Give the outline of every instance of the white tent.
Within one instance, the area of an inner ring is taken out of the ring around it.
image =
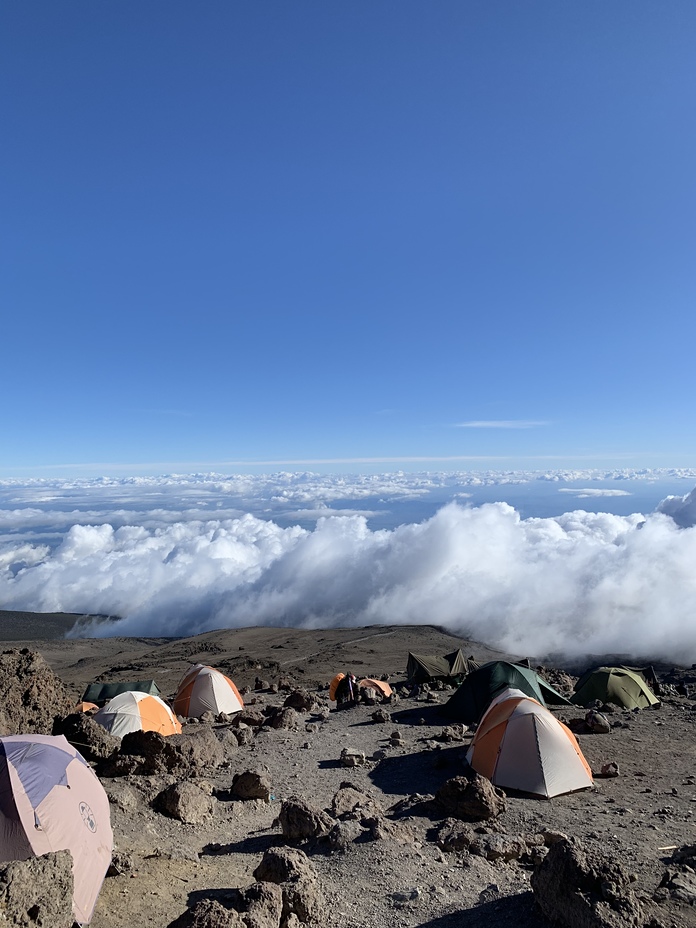
[[[180,683],[173,704],[174,712],[181,717],[198,718],[208,710],[217,715],[221,713],[231,714],[241,711],[244,705],[242,697],[233,681],[221,672],[209,666],[196,664],[189,670]]]
[[[482,718],[467,754],[467,759],[474,769],[497,785],[549,798],[553,796],[591,787],[593,783],[591,771],[572,732],[545,707],[519,690],[507,688],[495,699]]]

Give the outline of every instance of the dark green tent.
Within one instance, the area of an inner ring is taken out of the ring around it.
[[[604,666],[586,672],[575,684],[575,692],[572,698],[574,704],[586,707],[596,700],[606,703],[611,703],[628,709],[648,707],[659,703],[641,673],[623,666],[613,667]]]
[[[137,691],[146,693],[150,695],[161,696],[161,692],[158,686],[154,680],[143,680],[143,681],[102,684],[95,683],[88,686],[82,698],[86,702],[91,702],[102,707],[109,700],[122,693],[129,691]]]
[[[453,695],[443,707],[443,713],[467,724],[477,723],[494,698],[507,687],[517,688],[543,705],[570,705],[569,701],[532,670],[526,667],[504,661],[491,661],[470,673]]]

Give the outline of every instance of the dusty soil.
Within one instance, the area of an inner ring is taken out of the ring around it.
[[[303,845],[316,868],[326,904],[325,925],[346,928],[394,928],[502,925],[536,928],[549,925],[536,906],[530,887],[530,868],[516,861],[490,861],[465,851],[444,852],[434,839],[445,813],[430,800],[446,780],[461,773],[471,733],[455,744],[435,740],[451,721],[438,710],[451,691],[437,692],[438,703],[409,697],[387,707],[392,719],[381,724],[372,720],[373,706],[341,711],[301,713],[298,731],[261,729],[251,742],[230,751],[226,766],[211,770],[195,781],[214,797],[213,815],[199,825],[184,824],[152,809],[152,799],[172,778],[131,776],[102,780],[109,795],[117,852],[130,858],[131,866],[105,881],[92,923],[93,928],[117,928],[146,923],[152,928],[166,928],[197,900],[249,884],[266,848],[286,843],[276,819],[283,799],[296,795],[325,810],[342,783],[348,782],[374,797],[392,822],[406,826],[402,838],[362,839],[331,853],[324,842]],[[635,876],[635,888],[662,926],[696,926],[696,912],[688,903],[671,900],[651,901],[675,847],[693,844],[696,803],[696,700],[671,694],[656,710],[611,713],[611,733],[577,735],[582,749],[594,772],[612,760],[620,766],[618,778],[596,778],[594,789],[548,800],[508,794],[506,812],[487,829],[509,836],[527,836],[547,830],[561,832],[620,860]],[[337,670],[352,670],[361,677],[390,673],[392,685],[404,677],[408,651],[441,654],[458,647],[482,661],[498,653],[430,627],[375,627],[359,629],[306,630],[257,628],[214,632],[189,639],[102,639],[21,638],[4,633],[0,648],[26,646],[38,651],[78,697],[94,680],[156,679],[165,696],[171,696],[189,663],[200,661],[223,669],[241,686],[253,686],[256,676],[272,683],[285,676],[312,692],[328,710],[326,684]],[[232,799],[229,792],[233,776],[263,763],[271,772],[273,793],[270,801]],[[259,690],[248,695],[247,704],[281,706],[286,694]],[[338,760],[346,746],[366,754],[366,764],[347,769]],[[564,721],[584,718],[584,709],[564,708],[555,712]],[[396,745],[388,737],[397,728],[403,739]]]

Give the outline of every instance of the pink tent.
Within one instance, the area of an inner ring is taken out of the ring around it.
[[[74,878],[73,915],[79,924],[88,924],[111,859],[113,842],[108,798],[98,778],[76,749],[63,736],[17,735],[0,738],[0,860],[22,860],[60,850],[68,850],[72,853]]]

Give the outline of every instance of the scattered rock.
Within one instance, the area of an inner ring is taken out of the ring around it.
[[[366,761],[365,753],[351,748],[345,748],[341,751],[340,760],[341,766],[350,767],[364,765]]]
[[[438,829],[435,839],[439,847],[448,852],[456,852],[468,849],[474,837],[470,828],[459,819],[447,818],[441,824]]]
[[[444,727],[441,732],[434,736],[434,740],[446,743],[459,742],[464,740],[464,737],[468,730],[468,728],[464,723]]]
[[[590,709],[586,714],[585,719],[585,723],[592,733],[609,733],[611,730],[611,725],[605,715],[594,709]]]
[[[112,853],[111,863],[106,875],[108,877],[114,877],[124,875],[135,871],[135,864],[132,855],[114,849]]]
[[[273,713],[266,721],[273,729],[296,730],[299,728],[299,718],[298,714],[294,708],[287,707],[276,709]]]
[[[297,689],[290,693],[284,701],[283,706],[297,710],[306,712],[311,711],[315,703],[314,697],[305,689]]]

